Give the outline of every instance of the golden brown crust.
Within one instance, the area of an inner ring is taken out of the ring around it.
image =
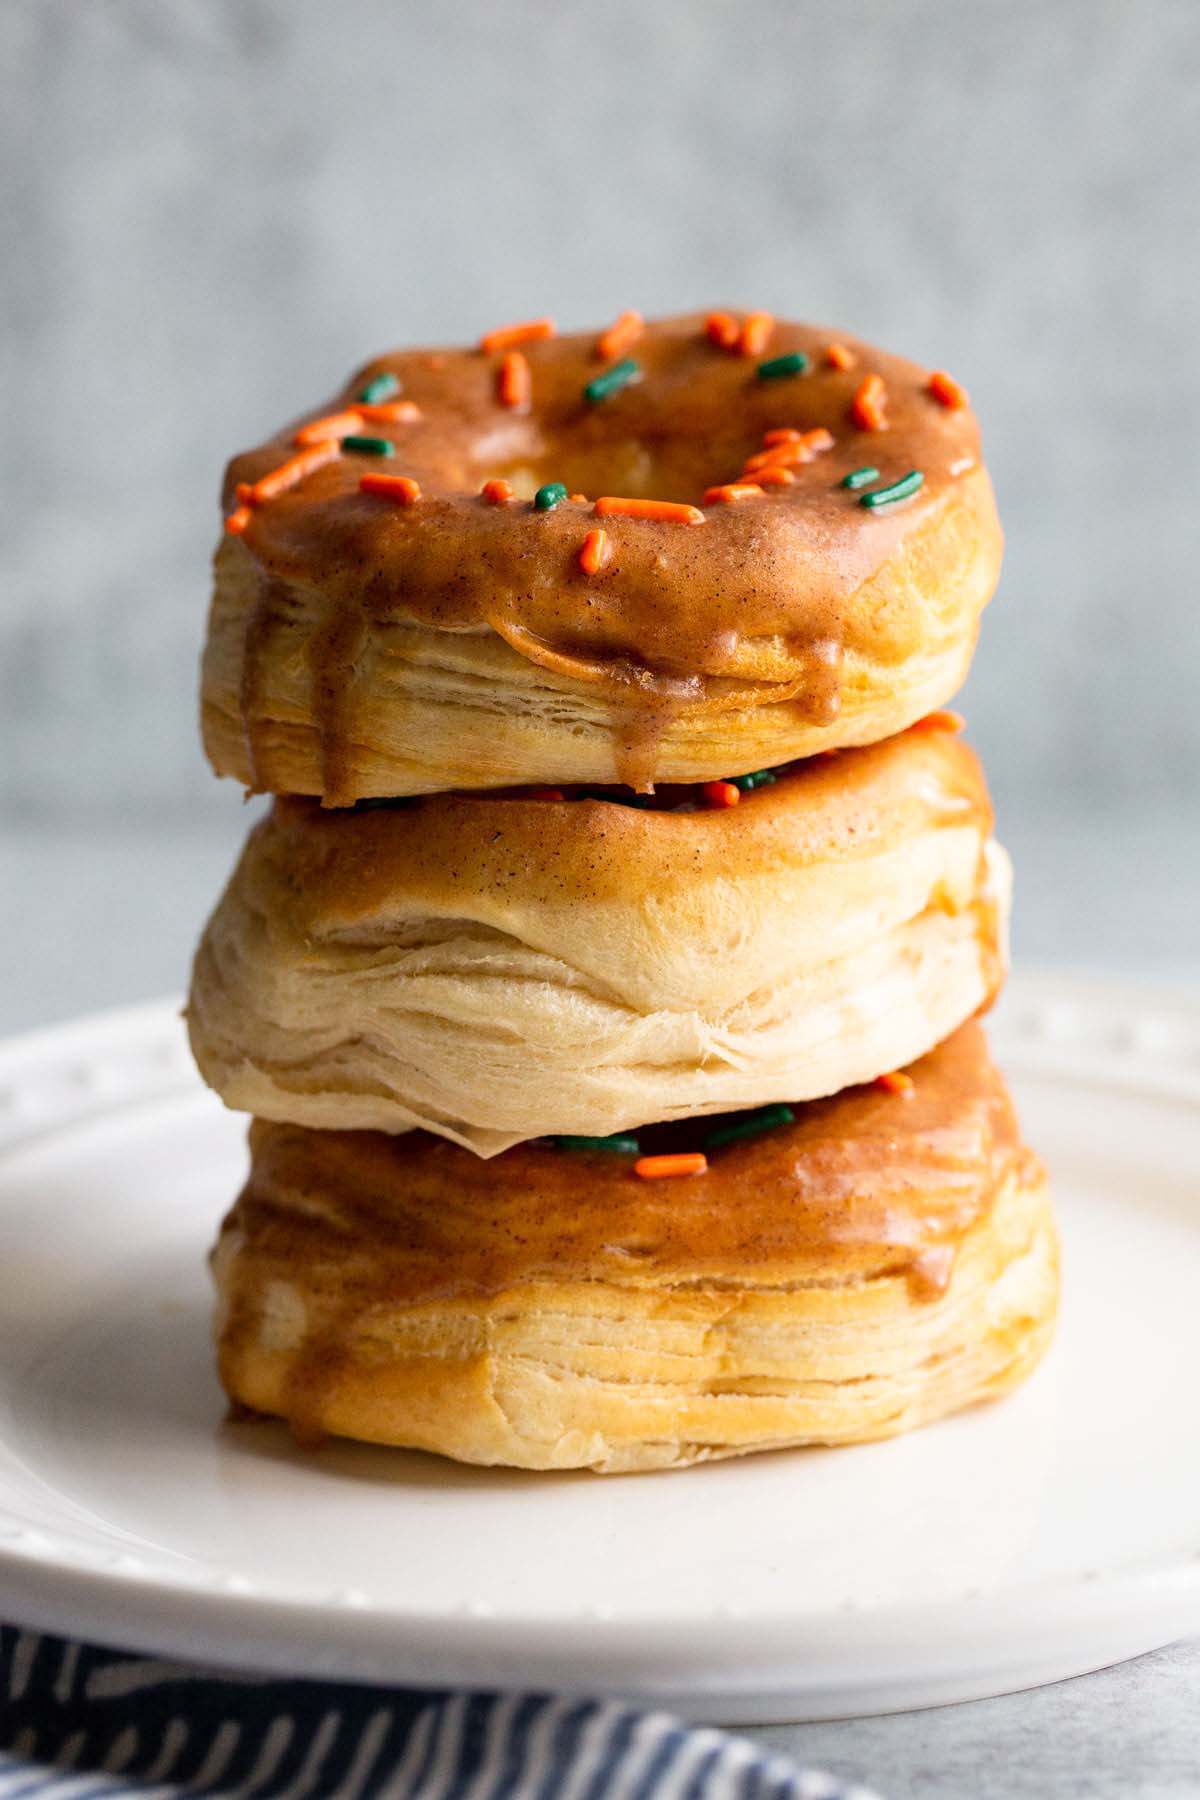
[[[825,330],[781,323],[770,351],[805,350],[812,372],[783,382],[758,381],[755,362],[713,350],[698,315],[655,323],[637,348],[645,379],[596,408],[582,403],[581,386],[597,371],[590,334],[528,345],[535,399],[529,414],[511,414],[496,402],[494,360],[475,351],[394,354],[363,370],[329,408],[341,406],[382,368],[397,374],[422,416],[392,434],[397,453],[384,466],[419,478],[422,500],[400,508],[358,492],[358,478],[381,464],[347,455],[253,512],[245,534],[222,545],[203,676],[203,729],[213,767],[259,789],[316,794],[337,806],[370,796],[548,780],[713,779],[835,746],[877,741],[947,700],[962,680],[999,565],[1000,533],[970,409],[948,410],[929,394],[925,370],[851,340],[858,364],[848,373],[824,366]],[[597,523],[589,500],[538,513],[525,500],[495,507],[478,496],[484,478],[509,474],[527,497],[540,480],[560,479],[587,492],[661,493],[696,502],[710,483],[730,479],[769,427],[827,427],[834,447],[788,470],[795,480],[751,501],[706,507],[702,526],[608,517],[609,561],[592,577],[578,563],[584,533]],[[840,477],[868,462],[888,481],[918,467],[926,479],[918,495],[893,511],[867,512]],[[230,465],[225,496],[277,467],[292,451],[292,428]],[[887,382],[888,429],[869,433],[852,422],[852,394],[868,372]]]
[[[605,1134],[646,1121],[826,1094],[919,1056],[993,996],[1003,975],[1007,865],[989,841],[991,806],[973,753],[948,731],[915,731],[881,745],[797,766],[726,811],[637,811],[602,800],[437,796],[396,808],[331,814],[306,801],[281,802],[252,836],[199,949],[188,1011],[192,1043],[203,1074],[231,1106],[313,1126],[434,1129],[488,1156],[523,1138],[551,1132]]]
[[[331,1433],[431,1449],[469,1461],[611,1470],[662,1467],[784,1444],[846,1442],[886,1435],[1008,1389],[1035,1365],[1053,1329],[1058,1257],[1043,1172],[1021,1143],[1008,1099],[977,1026],[969,1026],[912,1068],[912,1097],[861,1089],[802,1109],[793,1124],[713,1152],[706,1175],[658,1185],[637,1180],[627,1159],[526,1145],[486,1164],[426,1134],[327,1133],[255,1122],[250,1180],[225,1225],[214,1260],[221,1302],[218,1336],[221,1377],[233,1400],[288,1418],[303,1436]],[[650,1145],[679,1141],[681,1128],[666,1128]]]

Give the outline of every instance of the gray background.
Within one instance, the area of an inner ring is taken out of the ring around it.
[[[470,340],[486,325],[544,310],[583,328],[634,304],[647,313],[727,301],[833,322],[957,373],[979,406],[1009,537],[1008,563],[965,700],[1018,865],[1017,954],[1035,960],[1200,982],[1200,842],[1194,793],[1200,758],[1200,600],[1194,579],[1200,404],[1200,7],[1195,0],[730,0],[515,0],[5,0],[0,9],[0,304],[6,515],[0,547],[0,1031],[172,988],[247,821],[235,789],[208,776],[196,743],[194,685],[224,457],[318,397],[371,351],[404,341]],[[1040,1693],[918,1716],[770,1733],[774,1742],[903,1796],[1194,1796],[1199,1647]]]
[[[1009,536],[1008,564],[967,700],[1002,806],[1186,806],[1200,761],[1200,609],[1193,572],[1200,395],[1200,20],[1194,0],[892,0],[892,4],[609,0],[602,4],[161,0],[12,4],[0,13],[3,60],[5,486],[11,498],[2,556],[0,811],[10,818],[111,817],[173,827],[182,810],[231,820],[235,803],[202,772],[192,694],[223,458],[334,386],[368,351],[404,341],[469,339],[490,323],[544,309],[581,328],[634,304],[649,313],[725,298],[844,325],[960,375],[977,401]]]

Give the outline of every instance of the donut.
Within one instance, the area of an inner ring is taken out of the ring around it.
[[[705,1134],[695,1123],[651,1128],[635,1151],[566,1150],[544,1142],[520,1145],[488,1163],[423,1131],[399,1137],[254,1121],[249,1177],[214,1250],[219,1378],[238,1405],[288,1420],[304,1444],[328,1434],[433,1451],[471,1463],[612,1472],[668,1468],[757,1450],[882,1438],[1007,1391],[1031,1372],[1051,1338],[1057,1298],[1057,1246],[1043,1169],[1022,1143],[1010,1103],[974,1022],[909,1069],[907,1089],[861,1088],[797,1109],[789,1120],[737,1116]],[[706,1139],[703,1173],[658,1181],[634,1172]]]
[[[368,364],[325,406],[229,464],[202,678],[202,733],[212,768],[254,790],[317,796],[328,806],[449,789],[567,781],[635,786],[707,781],[890,736],[947,701],[966,676],[981,612],[996,583],[1002,542],[974,418],[963,391],[948,377],[817,326],[700,313],[646,324],[629,317],[618,333],[557,335],[547,320],[498,331],[470,349],[398,351]]]
[[[1008,861],[990,839],[992,814],[980,766],[949,718],[875,745],[703,787],[662,786],[651,805],[620,804],[613,790],[566,789],[430,796],[330,813],[309,797],[280,800],[253,833],[199,946],[187,1015],[193,1050],[202,1074],[230,1107],[311,1127],[437,1132],[485,1157],[544,1133],[604,1136],[642,1123],[825,1095],[911,1062],[992,999],[1004,975]]]

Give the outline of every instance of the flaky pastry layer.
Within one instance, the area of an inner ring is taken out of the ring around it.
[[[989,839],[991,812],[976,758],[946,731],[914,731],[888,743],[798,767],[728,811],[638,812],[607,802],[437,796],[404,808],[330,814],[308,802],[281,802],[253,834],[198,949],[187,1019],[200,1071],[229,1105],[260,1116],[326,1128],[431,1129],[486,1156],[543,1133],[602,1135],[645,1122],[824,1095],[912,1061],[990,1000],[1002,979],[1009,882],[1007,859]]]
[[[537,782],[687,782],[721,778],[832,749],[880,742],[953,698],[968,674],[982,611],[994,587],[1001,552],[987,478],[981,472],[856,592],[851,603],[864,627],[829,666],[824,644],[801,655],[776,636],[742,647],[740,673],[694,680],[675,698],[666,680],[663,694],[572,675],[564,659],[539,660],[533,644],[483,628],[441,629],[405,616],[363,620],[356,633],[352,674],[328,670],[321,657],[344,604],[300,579],[264,582],[240,540],[226,540],[218,551],[202,678],[201,728],[213,769],[255,791],[319,796],[339,807],[367,798]],[[836,686],[837,707],[822,708],[813,697]]]
[[[713,1154],[707,1175],[668,1183],[642,1183],[620,1159],[525,1146],[485,1164],[443,1141],[254,1124],[250,1181],[224,1226],[215,1255],[220,1377],[235,1402],[288,1419],[303,1440],[333,1434],[531,1469],[653,1470],[785,1445],[846,1443],[891,1435],[1012,1388],[1035,1366],[1051,1336],[1059,1286],[1056,1236],[1043,1170],[1022,1143],[976,1025],[912,1068],[912,1098],[860,1089],[800,1111],[795,1124]]]

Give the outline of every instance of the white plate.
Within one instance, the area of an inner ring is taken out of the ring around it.
[[[191,1070],[174,1006],[163,1003],[82,1022],[0,1047],[0,1617],[237,1667],[429,1684],[516,1685],[618,1693],[726,1722],[814,1718],[967,1699],[1079,1673],[1200,1628],[1200,1005],[1099,985],[1014,981],[993,1037],[1015,1083],[1029,1137],[1051,1163],[1065,1235],[1067,1288],[1059,1340],[1046,1365],[1017,1396],[891,1443],[836,1451],[781,1453],[668,1474],[609,1479],[469,1470],[426,1456],[345,1445],[303,1456],[270,1424],[228,1427],[210,1364],[205,1250],[244,1173],[243,1124],[203,1091]]]

